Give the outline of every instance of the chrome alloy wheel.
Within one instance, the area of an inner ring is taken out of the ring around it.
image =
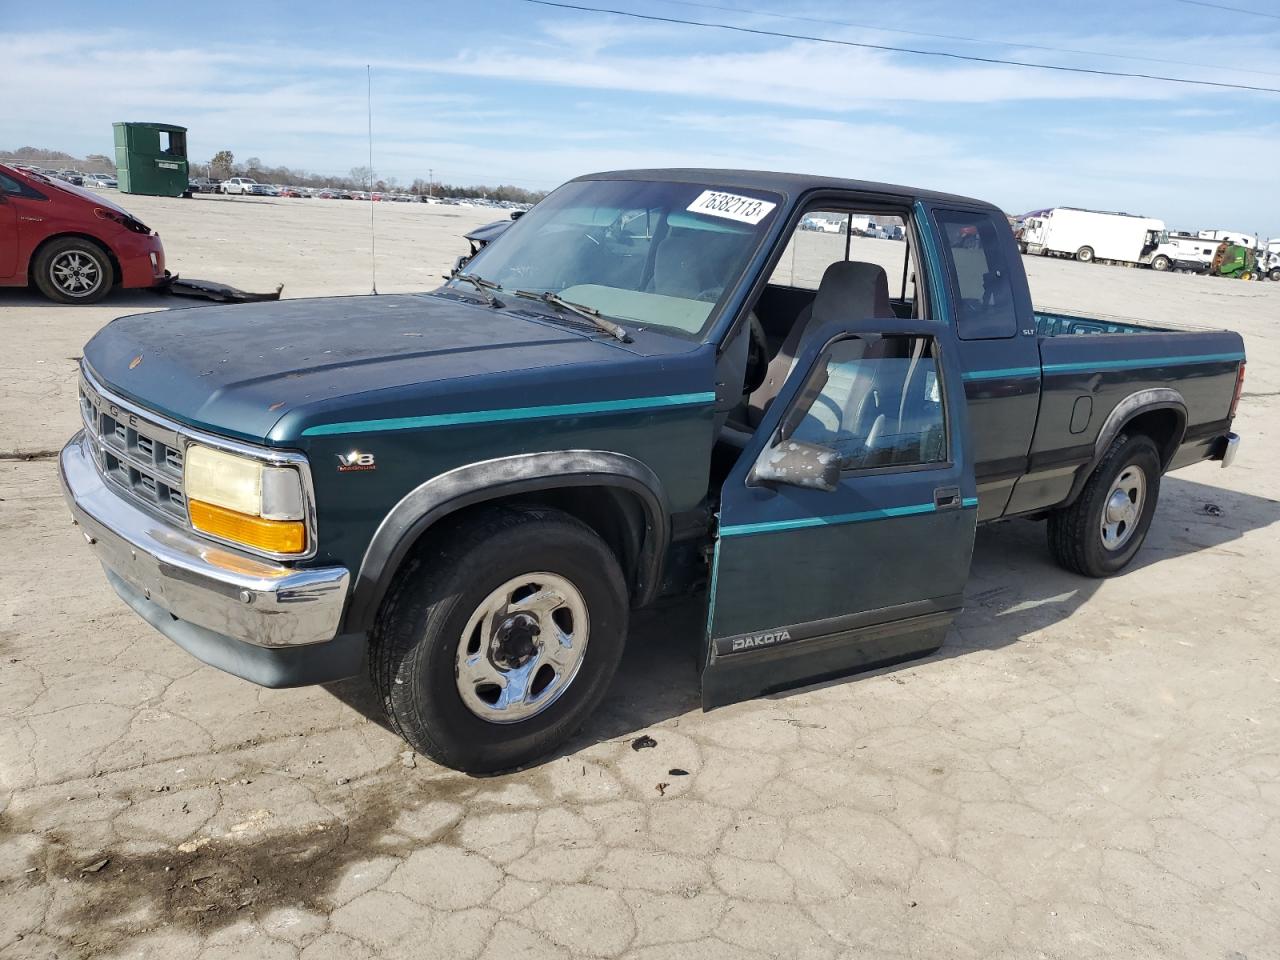
[[[1119,550],[1130,540],[1137,528],[1144,506],[1147,485],[1144,471],[1137,465],[1131,464],[1122,470],[1113,483],[1104,503],[1101,520],[1101,534],[1104,547],[1111,551]]]
[[[530,718],[552,705],[569,687],[582,665],[589,634],[589,620],[586,603],[580,591],[565,577],[546,572],[535,572],[512,578],[490,593],[479,605],[469,619],[459,643],[455,671],[458,691],[465,705],[477,716],[492,723],[513,723]]]
[[[64,251],[53,257],[49,264],[49,279],[66,296],[80,298],[89,296],[97,290],[103,281],[103,274],[100,264],[92,257],[82,251],[72,249]]]

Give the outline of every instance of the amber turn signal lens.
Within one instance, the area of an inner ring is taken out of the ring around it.
[[[232,542],[269,552],[282,554],[303,553],[306,548],[306,534],[304,522],[298,521],[265,520],[198,500],[189,500],[188,505],[189,517],[194,528]]]

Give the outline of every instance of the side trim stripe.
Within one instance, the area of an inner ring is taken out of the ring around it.
[[[1151,358],[1046,364],[1043,369],[1047,373],[1086,371],[1186,365],[1208,363],[1241,361],[1245,359],[1242,352]]]
[[[1034,376],[1040,373],[1042,368],[1044,373],[1088,372],[1115,369],[1147,368],[1208,363],[1241,361],[1246,358],[1240,353],[1223,353],[1185,356],[1115,360],[1100,360],[1080,362],[1046,364],[1042,367],[1018,367],[962,372],[962,380],[974,381]]]
[[[526,407],[485,410],[375,420],[342,422],[312,426],[303,431],[303,436],[311,436],[440,427],[469,424],[514,421],[652,409],[665,409],[708,404],[715,400],[715,392],[705,392]]]
[[[720,528],[720,538],[776,532],[788,530],[871,521],[938,512],[934,503],[918,504],[878,509],[830,516],[804,517],[787,520],[728,525]],[[976,498],[966,498],[961,502],[964,508],[976,507],[978,502]]]
[[[1040,375],[1041,367],[1035,366],[1033,367],[1018,367],[998,369],[970,371],[962,373],[962,379],[968,381],[1027,377]]]

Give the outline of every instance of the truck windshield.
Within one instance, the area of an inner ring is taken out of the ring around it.
[[[506,291],[550,292],[619,321],[700,338],[705,334],[711,315],[741,272],[776,214],[782,198],[765,192],[669,182],[600,180],[569,183],[552,193],[473,259],[462,272],[475,273]]]

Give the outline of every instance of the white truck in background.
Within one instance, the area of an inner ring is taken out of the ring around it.
[[[232,177],[225,180],[220,184],[219,189],[221,193],[226,194],[244,195],[254,193],[252,188],[258,184],[254,179],[245,177]]]
[[[1202,230],[1196,235],[1201,239],[1238,244],[1257,250],[1259,249],[1258,236],[1231,230]]]
[[[1138,264],[1149,258],[1159,245],[1166,228],[1163,221],[1129,214],[1086,210],[1068,207],[1057,207],[1028,218],[1024,223],[1020,243],[1027,254],[1070,256],[1083,263],[1098,260],[1129,264]]]
[[[1159,245],[1149,256],[1146,261],[1152,269],[1160,272],[1175,271],[1203,273],[1208,272],[1220,241],[1183,232],[1168,232],[1163,236]]]
[[[1280,239],[1271,239],[1259,247],[1257,252],[1258,266],[1258,277],[1266,278],[1274,282],[1280,282]]]

